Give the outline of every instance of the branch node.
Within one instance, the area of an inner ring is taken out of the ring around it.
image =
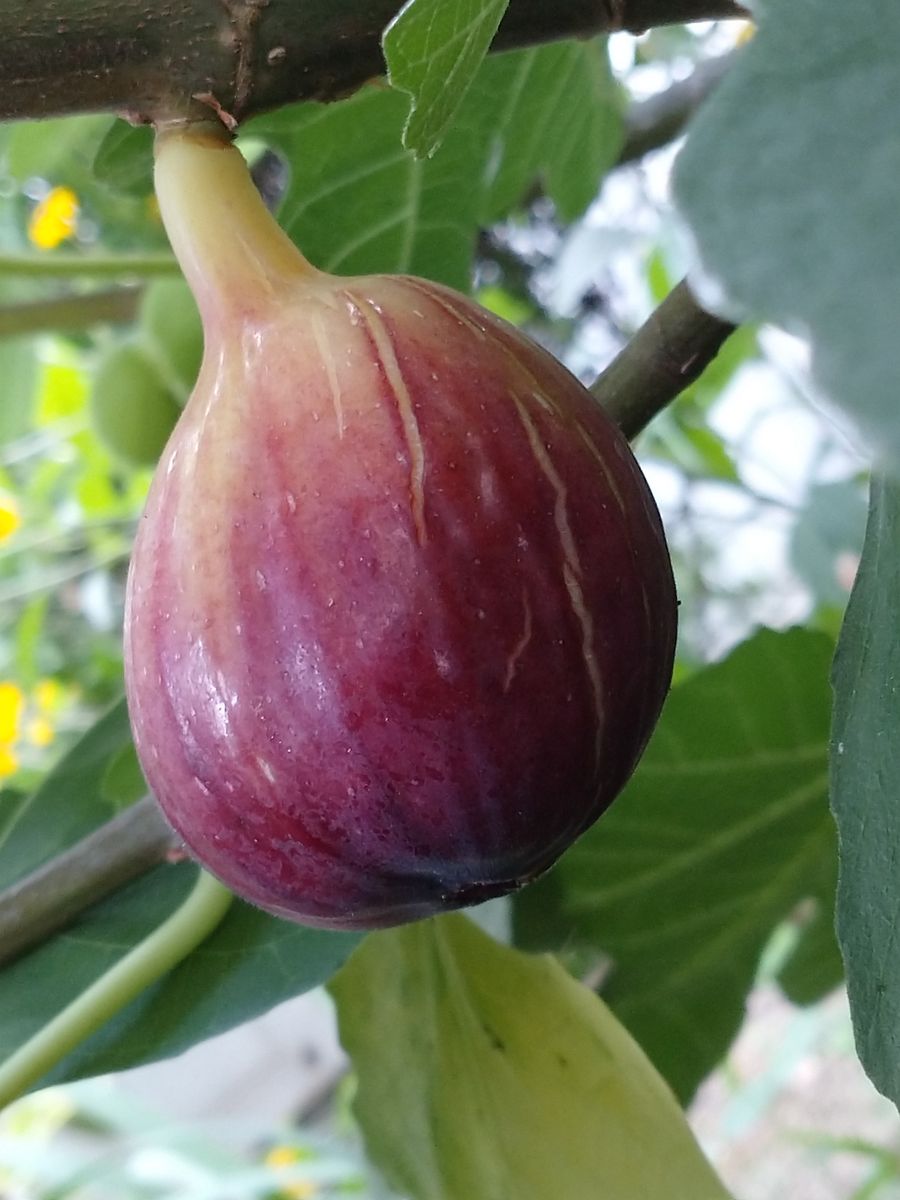
[[[626,20],[627,0],[606,0],[607,14],[607,28],[610,33],[625,31],[626,27]]]
[[[235,124],[225,123],[229,129],[233,129],[248,107],[253,88],[253,62],[255,54],[256,27],[270,0],[220,0],[231,24],[236,58],[234,76],[233,113],[226,114]],[[220,117],[224,119],[222,111],[217,108]]]

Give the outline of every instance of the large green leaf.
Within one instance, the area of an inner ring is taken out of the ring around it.
[[[900,239],[896,235],[896,198],[900,184],[900,77],[895,49],[900,42],[900,6],[877,0],[858,0],[848,27],[846,9],[830,0],[761,0],[754,8],[759,30],[695,122],[676,169],[675,195],[692,228],[704,265],[738,308],[811,337],[816,375],[829,397],[847,409],[900,470],[900,414],[896,401],[900,348],[896,327],[900,303]]]
[[[810,885],[810,894],[797,941],[778,971],[777,980],[787,997],[797,1005],[807,1005],[815,1003],[844,982],[844,967],[835,934],[835,903],[838,875],[838,863],[833,856],[820,863],[818,886]]]
[[[580,42],[564,42],[491,58],[473,86],[471,102],[487,119],[487,150],[483,179],[485,190],[482,217],[486,224],[497,220],[518,202],[538,178],[565,221],[581,215],[597,194],[599,180],[617,159],[623,138],[622,93],[612,74],[603,38]]]
[[[118,794],[102,785],[108,766],[132,745],[126,705],[123,699],[115,705],[88,731],[19,808],[16,820],[0,835],[0,888],[8,886],[89,833],[98,825],[116,815],[120,807]]]
[[[279,1003],[312,988],[329,978],[359,941],[359,935],[308,929],[267,915],[237,900],[218,929],[175,969],[84,1044],[41,1082],[48,1083],[118,1070],[167,1057],[263,1013]],[[196,874],[196,866],[185,863],[161,866],[90,911],[74,925],[0,973],[0,1059],[10,1054],[174,911],[187,894]]]
[[[60,1066],[45,1082],[115,1070],[165,1057],[249,1019],[327,979],[359,941],[359,936],[312,930],[274,918],[236,901],[218,930],[171,973],[143,995]],[[11,1053],[175,910],[191,886],[197,868],[184,862],[160,866],[89,910],[65,930],[0,972],[0,1059]],[[0,803],[0,887],[8,885],[79,839],[135,795],[134,770],[128,768],[131,741],[125,704],[120,702],[87,733],[29,799],[5,792]]]
[[[410,114],[404,129],[404,144],[420,156],[431,155],[438,147],[463,99],[486,53],[506,9],[508,0],[408,0],[384,32],[383,45],[390,83],[412,97]]]
[[[279,214],[282,225],[317,266],[343,275],[385,270],[429,275],[456,286],[467,288],[477,226],[478,194],[472,183],[472,154],[478,150],[479,134],[462,115],[456,123],[454,135],[431,160],[418,160],[400,144],[407,103],[398,92],[372,88],[333,106],[299,105],[252,125],[275,141],[290,161],[290,185]],[[473,147],[457,135],[462,127],[471,132]]]
[[[111,188],[141,195],[151,194],[153,187],[153,132],[151,126],[133,126],[120,119],[114,119],[106,131],[93,159],[92,169],[97,179]]]
[[[595,995],[572,979],[551,957],[530,957],[496,943],[464,917],[456,915],[371,936],[330,985],[338,1004],[341,1037],[353,1060],[358,1082],[356,1109],[371,1153],[392,1184],[415,1200],[598,1200],[647,1200],[671,1196],[703,1200],[723,1200],[728,1195],[701,1154],[673,1096],[634,1041]]]
[[[408,104],[398,92],[373,87],[335,105],[301,104],[253,121],[247,129],[274,142],[289,161],[292,176],[280,213],[281,223],[315,265],[342,274],[383,271],[414,272],[467,290],[478,228],[513,207],[540,177],[563,214],[571,218],[584,209],[596,193],[603,169],[616,157],[620,134],[617,93],[611,81],[603,43],[596,42],[568,43],[491,58],[483,64],[441,148],[428,160],[418,160],[400,144]]]
[[[11,126],[9,140],[6,151],[6,166],[16,180],[24,182],[33,177],[40,177],[53,183],[60,182],[58,176],[69,174],[74,161],[81,166],[92,159],[97,144],[104,134],[109,118],[101,115],[83,115],[85,116],[52,118],[40,121],[20,122]]]
[[[739,1027],[761,951],[775,926],[805,898],[823,894],[822,872],[836,857],[835,835],[827,803],[827,745],[830,713],[828,675],[832,644],[825,635],[796,630],[785,633],[760,632],[720,663],[698,672],[672,692],[657,730],[633,779],[611,810],[574,846],[549,875],[518,896],[514,913],[517,941],[527,946],[583,945],[609,956],[610,968],[603,995],[683,1100],[725,1053]]]
[[[834,668],[835,707],[832,746],[832,802],[841,840],[841,870],[838,897],[838,931],[847,970],[849,996],[859,1055],[867,1072],[878,1088],[900,1104],[900,950],[897,939],[900,899],[898,860],[900,853],[900,643],[897,632],[900,607],[900,486],[875,478],[872,483],[869,519],[860,567],[843,626]]]

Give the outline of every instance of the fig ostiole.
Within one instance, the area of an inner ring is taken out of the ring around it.
[[[162,216],[204,321],[204,356],[199,378],[158,465],[133,551],[126,607],[126,682],[136,745],[150,788],[192,854],[230,889],[272,913],[312,925],[359,929],[400,923],[510,892],[540,874],[603,812],[628,779],[658,717],[670,681],[676,628],[675,589],[661,524],[650,491],[626,441],[584,387],[548,353],[465,297],[437,284],[405,276],[332,277],[308,264],[261,203],[239,151],[217,134],[185,125],[158,135],[156,178]]]

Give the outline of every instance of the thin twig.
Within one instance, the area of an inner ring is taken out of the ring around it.
[[[44,865],[0,894],[0,965],[4,965],[67,926],[85,909],[165,860],[176,844],[174,832],[164,823],[153,797],[145,797]]]
[[[113,276],[138,278],[180,274],[180,269],[174,255],[167,253],[101,255],[97,253],[79,254],[45,254],[0,254],[0,275],[36,278],[63,277],[109,277]]]
[[[75,331],[87,329],[104,322],[129,323],[136,315],[143,289],[138,286],[127,286],[91,293],[69,295],[0,306],[0,338],[12,337],[49,331]]]
[[[686,282],[679,283],[593,384],[591,390],[629,439],[636,437],[654,417],[697,378],[715,357],[724,342],[736,328],[734,324],[712,315],[698,304]]]

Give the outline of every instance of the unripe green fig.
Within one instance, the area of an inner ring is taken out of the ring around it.
[[[181,127],[157,137],[157,188],[165,226],[204,317],[205,353],[198,382],[157,469],[133,553],[126,611],[126,681],[136,745],[146,777],[168,819],[200,862],[236,892],[272,913],[313,925],[361,929],[396,924],[510,892],[541,873],[600,815],[628,779],[656,721],[670,681],[676,626],[674,582],[661,526],[649,489],[624,438],[582,385],[546,352],[463,296],[422,279],[382,276],[335,278],[310,267],[265,210],[237,151],[213,134]]]
[[[174,394],[187,397],[197,378],[203,355],[203,329],[196,303],[187,283],[181,279],[158,279],[148,286],[142,299],[138,320],[142,331],[169,382]]]
[[[181,413],[181,408],[144,348],[137,341],[127,341],[118,344],[105,353],[97,369],[90,397],[89,408],[92,427],[114,456],[128,466],[151,466],[155,464]]]

